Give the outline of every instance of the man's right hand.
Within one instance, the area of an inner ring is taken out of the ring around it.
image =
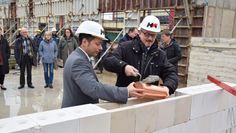
[[[135,67],[134,67],[130,65],[126,65],[125,68],[125,72],[126,76],[135,76],[133,77],[139,76],[137,75],[138,71]]]
[[[134,87],[134,82],[133,82],[129,84],[127,88],[128,88],[129,97],[133,97],[142,98],[143,96],[142,92],[143,94],[143,89],[139,89]]]

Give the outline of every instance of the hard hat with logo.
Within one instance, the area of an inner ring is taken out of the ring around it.
[[[139,30],[142,29],[153,32],[157,32],[156,33],[161,31],[160,24],[160,22],[158,18],[152,15],[148,15],[150,16],[146,16],[141,23],[139,27]]]
[[[75,34],[78,35],[82,33],[87,34],[89,34],[96,37],[100,38],[104,40],[108,40],[105,38],[105,33],[103,28],[99,23],[92,21],[85,21],[81,23],[77,30]]]
[[[56,28],[52,28],[51,32],[52,30],[52,32],[57,31]]]

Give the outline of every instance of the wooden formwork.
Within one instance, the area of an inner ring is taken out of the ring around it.
[[[180,5],[175,7],[175,15],[174,19],[175,25],[182,17],[182,20],[178,26],[176,28],[174,32],[174,37],[180,45],[182,52],[182,59],[179,61],[178,66],[178,70],[179,82],[181,87],[187,85],[188,73],[190,49],[191,37],[198,37],[202,36],[203,25],[204,15],[204,6],[202,5],[196,5],[189,3],[190,15],[190,21],[191,23],[189,25],[187,19],[189,19],[186,13],[184,5]]]

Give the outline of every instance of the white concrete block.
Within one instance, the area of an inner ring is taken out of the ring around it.
[[[110,133],[135,133],[135,108],[132,106],[128,107],[122,108],[112,110],[110,111],[111,113],[111,128]]]
[[[235,100],[236,101],[235,97],[231,94],[225,91],[219,87],[213,84],[205,84],[207,85],[194,86],[177,90],[176,95],[181,95],[185,94],[192,95],[191,115],[190,119],[194,119],[202,116],[220,111],[224,109],[226,109],[235,105],[236,104]],[[234,86],[234,84],[229,84],[232,86]]]
[[[211,114],[206,115],[202,117],[197,118],[189,121],[189,122],[186,123],[186,127],[184,133],[189,133],[187,132],[196,133],[217,133],[222,132],[230,128],[234,127],[233,122],[234,124],[235,116],[234,114],[233,116],[233,112],[235,113],[236,111],[231,111],[232,107],[231,109],[227,109],[222,111]]]
[[[164,121],[168,119],[158,118],[158,113],[160,109],[158,108],[158,104],[155,100],[155,102],[151,102],[138,105],[135,105],[135,114],[136,118],[135,125],[135,133],[150,133],[155,131],[156,129],[157,131],[157,119],[162,119]],[[166,117],[168,117],[167,115]],[[173,120],[173,117],[172,118]]]
[[[178,98],[171,98],[168,100],[167,98],[166,101],[160,102],[158,103],[157,118],[156,117],[157,121],[157,125],[156,125],[158,130],[161,129],[163,129],[174,125],[176,112],[175,113],[176,109],[175,111],[176,105],[176,99]],[[178,121],[179,116],[178,118],[177,116],[176,121]]]
[[[78,127],[79,133],[92,133],[96,132],[101,133],[110,133],[110,127],[111,113],[110,113],[106,110],[102,108],[92,104],[87,104],[89,105],[85,105],[73,107],[62,109],[69,113],[74,115],[75,117],[79,119],[79,129]]]
[[[101,114],[92,116],[85,117],[80,119],[79,122],[79,133],[92,133],[96,132],[101,133],[110,133],[110,121],[111,117],[110,113],[103,113],[105,114]]]
[[[209,117],[200,117],[202,118],[192,120],[186,123],[185,129],[184,133],[191,133],[189,132],[194,133],[211,133],[210,130],[211,130],[210,125],[210,121]]]
[[[57,110],[55,110],[43,112],[27,115],[30,119],[31,118],[34,122],[39,124],[38,130],[39,130],[43,133],[54,133],[52,132],[58,133],[62,133],[69,132],[78,133],[79,121],[78,119],[75,119],[75,115],[69,113],[64,111],[61,109]]]
[[[215,133],[223,131],[229,128],[230,127],[229,123],[229,119],[228,121],[227,119],[229,115],[228,111],[227,110],[223,110],[225,111],[218,112],[214,114],[210,115],[209,114],[210,121],[211,133]]]
[[[187,95],[179,97],[176,98],[175,108],[174,125],[176,125],[186,122],[190,120],[191,111],[192,97],[193,96]]]
[[[33,133],[33,128],[38,126],[38,124],[34,122],[29,118],[25,116],[20,116],[16,117],[3,119],[0,120],[0,132],[3,133],[7,133],[11,132],[18,133]]]
[[[73,106],[75,107],[63,108],[62,110],[67,112],[70,113],[74,114],[79,118],[88,117],[86,116],[96,115],[104,113],[107,113],[107,110],[96,105],[92,104],[85,104],[87,105]]]
[[[174,125],[175,115],[175,110],[176,98],[174,97],[175,98],[170,98],[157,101],[150,102],[148,103],[144,103],[139,105],[135,105],[136,113],[136,126],[135,133],[147,133],[157,131]]]
[[[186,122],[190,120],[191,104],[192,103],[190,95],[185,95],[181,96],[173,97],[166,99],[145,103],[138,105],[134,105],[134,106],[136,110],[136,128],[135,133],[146,133],[157,131],[176,125]]]

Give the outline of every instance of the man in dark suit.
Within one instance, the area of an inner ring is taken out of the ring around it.
[[[36,57],[36,53],[34,44],[30,37],[28,36],[28,32],[26,28],[22,28],[20,32],[21,36],[21,37],[16,40],[14,49],[14,53],[17,64],[20,66],[20,86],[17,88],[20,89],[24,88],[25,82],[25,67],[27,70],[27,83],[29,88],[34,88],[34,87],[32,83],[32,65],[36,65],[37,64]]]
[[[90,57],[96,57],[99,52],[102,48],[101,46],[102,40],[106,40],[104,33],[103,27],[99,24],[95,22],[91,21],[84,21],[78,28],[76,33],[79,34],[79,47],[74,51],[71,54],[68,58],[65,64],[63,76],[63,83],[64,87],[63,96],[62,107],[67,107],[85,104],[94,103],[98,103],[98,99],[101,99],[113,102],[122,103],[126,103],[129,96],[130,97],[142,97],[141,90],[134,88],[133,83],[129,84],[128,87],[119,87],[107,85],[100,83],[97,78],[92,66]]]
[[[133,40],[138,34],[138,29],[135,27],[130,28],[128,31],[129,32],[125,34],[124,37],[123,37],[119,40],[119,44],[120,44],[127,41]]]

